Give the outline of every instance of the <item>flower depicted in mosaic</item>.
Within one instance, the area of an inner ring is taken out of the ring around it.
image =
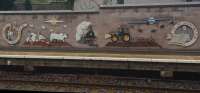
[[[2,35],[3,39],[9,44],[11,45],[15,45],[15,44],[19,43],[22,37],[22,33],[24,29],[29,25],[27,24],[23,24],[18,26],[16,22],[15,21],[12,25],[11,23],[5,25],[3,28]]]

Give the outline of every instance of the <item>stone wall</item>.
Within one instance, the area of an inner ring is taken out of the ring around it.
[[[196,19],[198,19],[200,15],[199,9],[200,4],[196,3],[195,4],[191,3],[186,6],[185,4],[174,5],[150,6],[111,6],[113,7],[106,6],[101,8],[99,12],[67,11],[31,11],[25,12],[21,11],[17,12],[1,12],[0,19],[0,26],[1,30],[0,45],[1,48],[10,48],[33,49],[73,49],[110,50],[125,50],[132,51],[138,49],[148,50],[151,49],[182,49],[186,50],[199,49],[200,43],[199,37],[200,21]]]

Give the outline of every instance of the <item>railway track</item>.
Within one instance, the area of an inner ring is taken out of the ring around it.
[[[1,71],[0,74],[0,89],[5,90],[17,90],[36,91],[34,90],[40,91],[63,92],[94,93],[102,93],[101,90],[104,93],[199,93],[200,83],[199,81],[191,81],[171,80],[167,80],[157,79],[145,78],[123,77],[115,76],[93,75],[71,74],[61,74],[33,73],[35,74],[28,72],[9,72]]]
[[[106,86],[95,86],[91,85],[89,86],[77,84],[75,85],[64,84],[58,83],[50,83],[34,82],[30,82],[12,81],[1,81],[1,84],[3,84],[3,86],[8,86],[2,90],[7,90],[24,91],[32,91],[49,92],[58,92],[81,93],[199,93],[199,91],[193,90],[185,90],[167,89],[149,88],[143,87],[125,88],[118,87]],[[10,88],[11,87],[13,88]]]
[[[143,71],[153,70],[158,72],[163,70],[166,71],[170,70],[171,71],[199,72],[200,71],[198,63],[193,64],[189,64],[190,60],[186,61],[189,63],[181,63],[171,62],[173,63],[165,62],[152,62],[152,60],[148,62],[144,61],[138,62],[140,61],[126,61],[114,60],[108,59],[110,60],[105,60],[105,58],[101,60],[95,60],[97,59],[92,60],[91,57],[80,57],[77,59],[71,59],[73,58],[67,59],[69,55],[64,53],[63,52],[64,56],[59,56],[63,53],[50,52],[47,56],[31,56],[30,54],[36,54],[39,52],[20,52],[22,53],[16,52],[1,52],[8,55],[1,55],[0,61],[0,89],[5,90],[42,91],[59,92],[64,92],[87,93],[200,93],[200,83],[199,79],[195,80],[184,80],[159,78],[143,77],[142,78],[134,77],[134,75],[129,75],[129,73],[125,76],[119,76],[113,74],[118,72],[103,74],[113,70],[120,70],[124,71],[129,70],[129,72],[136,70],[145,70]],[[22,68],[27,66],[34,67],[33,72],[23,72]],[[98,72],[103,69],[106,71],[99,73],[87,74],[89,70],[95,70],[96,68]],[[69,72],[67,68],[76,68],[75,72],[79,72],[81,73],[64,73]],[[8,69],[9,66],[13,69],[11,71],[3,70],[1,69]],[[83,68],[88,70],[83,73],[77,70],[82,70]],[[60,72],[59,72],[58,68],[66,68]],[[22,67],[21,71],[19,69],[14,67],[17,66]],[[60,54],[57,56],[52,56],[52,54]],[[150,73],[141,73],[144,74],[152,74]],[[42,67],[42,69],[46,71],[40,71]],[[17,57],[16,54],[20,54]],[[40,67],[40,70],[36,69]],[[118,56],[114,57],[117,59]],[[199,56],[194,56],[197,58]],[[45,55],[45,53],[41,54]]]

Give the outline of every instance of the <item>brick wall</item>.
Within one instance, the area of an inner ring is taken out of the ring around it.
[[[100,49],[107,50],[122,50],[131,51],[137,49],[183,49],[187,50],[200,49],[200,42],[199,38],[200,34],[200,23],[198,19],[200,15],[199,11],[200,7],[200,3],[187,4],[187,8],[185,4],[173,5],[169,5],[137,6],[102,6],[98,12],[93,11],[38,11],[34,11],[0,12],[0,25],[1,31],[0,44],[0,48],[11,48],[34,49],[32,48],[41,49],[71,49],[69,50],[78,49],[87,49],[96,50]]]

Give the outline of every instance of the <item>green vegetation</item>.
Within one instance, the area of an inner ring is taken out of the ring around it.
[[[124,0],[117,0],[117,4],[124,4]]]
[[[73,10],[74,5],[74,1],[76,0],[68,0],[66,3],[65,1],[66,9]]]
[[[13,10],[14,8],[14,4],[15,0],[0,0],[0,11],[2,11]]]
[[[32,5],[30,0],[25,0],[24,4],[25,8],[25,10],[32,10]]]
[[[35,4],[44,3],[49,3],[49,0],[30,0],[33,1],[31,2]]]
[[[58,3],[64,3],[65,5],[65,9],[70,10],[72,10],[74,6],[74,1],[76,0],[16,0],[15,3],[16,4],[24,4],[25,5],[25,9],[27,10],[31,10],[32,8],[32,3],[33,5],[36,4],[41,4],[39,5],[45,4],[49,4],[49,7],[51,7],[51,4]]]
[[[48,4],[55,1],[56,0],[30,0],[32,4]],[[16,0],[16,3],[21,3],[25,2],[25,0]],[[73,1],[75,0],[62,0],[61,1],[67,2],[70,1],[68,2]]]
[[[48,3],[49,3],[49,0],[31,0],[29,1],[33,4],[35,4]],[[23,3],[27,0],[17,0],[14,2],[19,3]]]
[[[34,6],[32,5],[37,4],[41,6],[44,4],[46,6],[48,6],[46,9],[48,9],[48,7],[51,7],[52,4],[60,3],[64,4],[65,8],[60,10],[68,9],[66,10],[72,10],[74,6],[74,1],[76,0],[0,0],[0,11],[5,11],[18,9],[16,8],[18,5],[22,5],[22,4],[24,5],[24,9],[27,10],[32,10],[32,7],[36,7],[38,6]]]

